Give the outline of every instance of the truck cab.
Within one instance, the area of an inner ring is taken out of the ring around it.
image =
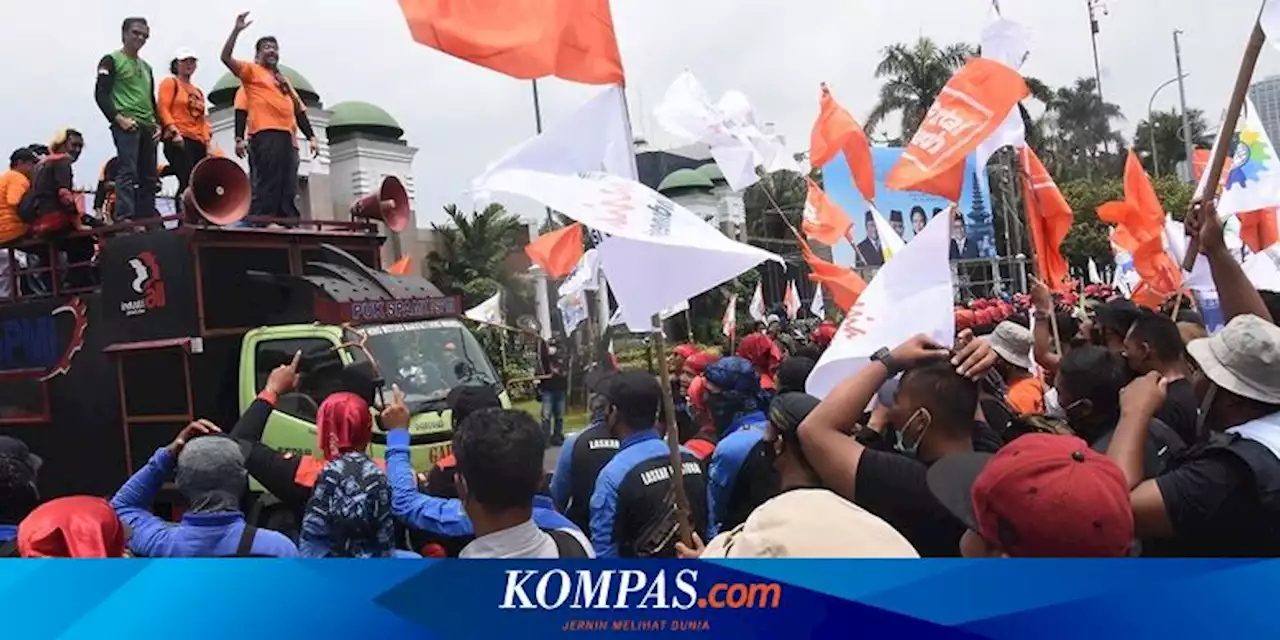
[[[367,371],[377,383],[397,384],[406,392],[412,412],[412,461],[422,471],[449,452],[452,424],[443,399],[459,384],[489,384],[502,394],[501,382],[473,335],[460,321],[461,302],[420,277],[391,275],[380,270],[381,235],[372,223],[303,221],[291,229],[229,228],[169,221],[137,234],[110,228],[76,233],[96,236],[100,250],[93,267],[100,284],[78,290],[65,290],[59,267],[21,267],[14,252],[42,250],[35,242],[0,248],[10,259],[14,295],[0,302],[0,433],[22,438],[45,462],[39,482],[46,497],[78,493],[109,496],[160,447],[166,445],[189,421],[206,417],[228,431],[263,386],[270,371],[302,350],[305,362],[298,391],[281,398],[263,434],[263,443],[286,452],[317,453],[316,410],[335,386],[332,377],[352,368]],[[376,426],[372,455],[383,456],[386,435]],[[47,287],[22,286],[31,278],[44,278]]]

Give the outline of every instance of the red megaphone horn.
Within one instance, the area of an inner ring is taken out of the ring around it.
[[[200,161],[192,170],[189,186],[183,197],[184,207],[188,219],[193,219],[195,213],[212,224],[221,226],[235,223],[245,217],[249,210],[251,197],[249,178],[237,163],[227,158],[210,156]]]
[[[407,192],[399,179],[393,176],[388,176],[383,181],[377,193],[371,194],[355,201],[352,205],[350,212],[353,218],[362,218],[383,221],[391,231],[400,232],[409,227],[411,214]]]

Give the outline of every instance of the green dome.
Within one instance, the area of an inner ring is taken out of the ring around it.
[[[371,103],[359,101],[345,101],[329,107],[332,114],[328,127],[331,137],[336,134],[363,132],[399,139],[403,134],[403,128],[387,111]]]
[[[726,182],[723,172],[716,163],[712,162],[698,167],[697,172],[701,174],[714,183],[717,182]]]
[[[658,191],[664,193],[670,190],[685,189],[711,190],[715,186],[709,178],[698,170],[690,169],[679,169],[667,175],[659,184]]]
[[[222,107],[231,106],[234,100],[235,91],[241,86],[238,78],[228,71],[218,81],[208,93],[208,99],[215,107]],[[283,64],[279,64],[279,68],[294,87],[305,104],[312,106],[319,106],[320,102],[318,94],[308,80],[295,70]]]

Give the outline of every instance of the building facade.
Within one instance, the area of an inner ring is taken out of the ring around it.
[[[1270,139],[1274,142],[1280,139],[1280,76],[1272,76],[1250,85],[1249,96]]]

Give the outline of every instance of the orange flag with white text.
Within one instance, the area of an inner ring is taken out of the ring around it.
[[[413,262],[411,256],[404,256],[387,267],[386,272],[392,275],[397,275],[402,276],[411,274]]]
[[[802,223],[802,229],[807,238],[828,245],[834,245],[849,233],[853,223],[844,211],[825,194],[812,179],[806,177],[808,192]]]
[[[853,270],[823,260],[814,253],[803,238],[797,237],[805,260],[810,268],[809,280],[817,284],[821,284],[826,292],[830,294],[836,305],[846,312],[853,306],[866,287],[866,282]]]
[[[1099,220],[1116,225],[1111,238],[1114,243],[1132,254],[1135,269],[1154,296],[1166,297],[1176,293],[1182,282],[1181,269],[1176,265],[1165,250],[1163,237],[1165,216],[1163,208],[1136,154],[1131,150],[1126,162],[1124,180],[1125,200],[1105,203],[1096,210]]]
[[[811,130],[810,162],[812,167],[822,167],[832,160],[838,152],[843,152],[850,169],[855,184],[866,201],[875,201],[875,174],[870,144],[863,128],[831,95],[825,83],[821,86],[820,113]]]
[[[1017,103],[1029,95],[1028,87],[1020,74],[1002,63],[984,58],[973,58],[951,78],[935,100],[902,156],[887,176],[884,186],[894,190],[932,193],[953,202],[958,202],[963,192],[965,158],[998,128]]]
[[[533,79],[551,76],[587,84],[624,84],[624,75],[608,0],[398,0],[414,41],[467,61],[521,79]]]
[[[1068,264],[1061,251],[1061,245],[1068,233],[1073,221],[1073,212],[1051,176],[1033,150],[1028,145],[1019,150],[1022,162],[1022,188],[1027,207],[1028,226],[1035,247],[1038,275],[1054,292],[1065,293],[1070,290],[1067,280],[1069,275]]]
[[[555,279],[562,278],[570,274],[583,256],[583,224],[575,223],[563,228],[542,235],[526,246],[525,251],[533,262],[547,272],[548,276]]]

